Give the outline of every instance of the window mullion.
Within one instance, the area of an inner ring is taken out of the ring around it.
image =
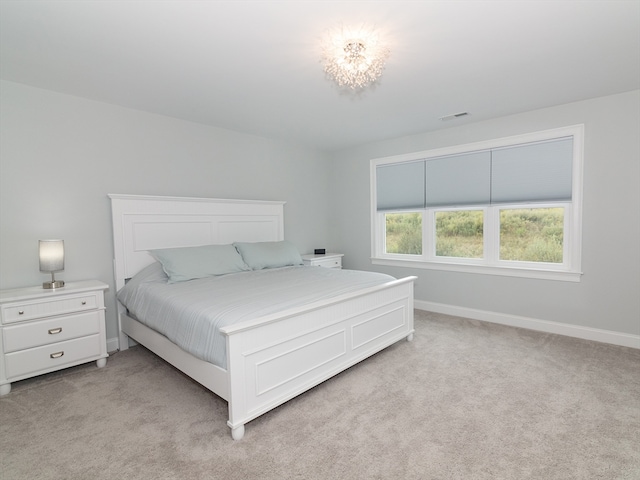
[[[425,261],[430,261],[434,259],[435,255],[435,239],[434,241],[435,234],[434,211],[431,209],[425,209],[423,212],[423,257]]]
[[[485,263],[489,265],[494,265],[498,263],[499,259],[499,246],[500,236],[499,209],[495,206],[488,206],[484,208],[485,216],[485,222],[484,229],[485,241],[484,245],[485,249]]]

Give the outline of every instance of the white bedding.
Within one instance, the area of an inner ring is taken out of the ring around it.
[[[380,273],[301,266],[249,271],[170,284],[160,265],[156,263],[145,269],[118,292],[118,298],[127,308],[130,314],[146,325],[164,335],[181,348],[201,359],[226,369],[225,337],[218,331],[223,327],[277,312],[392,281],[393,277]]]

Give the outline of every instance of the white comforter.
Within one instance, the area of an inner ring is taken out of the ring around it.
[[[393,277],[380,273],[299,266],[237,273],[171,284],[157,272],[145,279],[134,279],[118,293],[118,298],[135,318],[167,337],[173,342],[196,357],[226,368],[226,341],[220,331],[222,327],[351,292],[392,281]]]

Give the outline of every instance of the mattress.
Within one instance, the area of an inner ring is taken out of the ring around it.
[[[219,329],[266,315],[276,313],[389,282],[395,280],[390,275],[373,272],[303,266],[288,267],[242,272],[169,284],[160,264],[152,264],[132,279],[117,294],[119,300],[134,318],[163,335],[184,350],[201,359],[226,369],[226,339]]]

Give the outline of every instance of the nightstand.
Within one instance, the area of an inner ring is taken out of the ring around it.
[[[308,254],[302,255],[304,265],[311,266],[318,266],[322,267],[331,268],[342,269],[342,258],[345,254],[331,253],[317,255],[315,254]]]
[[[0,395],[9,394],[13,382],[95,360],[99,368],[104,367],[108,356],[106,349],[104,290],[108,289],[108,285],[98,281],[69,282],[59,289],[46,290],[39,286],[0,291]]]

